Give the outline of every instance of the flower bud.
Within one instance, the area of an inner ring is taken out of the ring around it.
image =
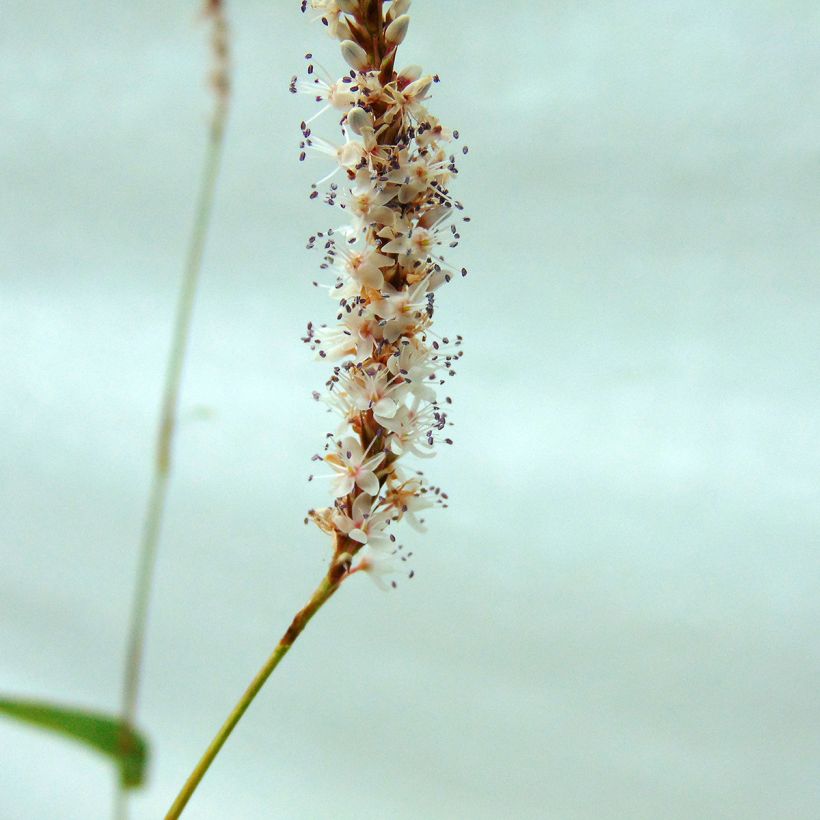
[[[411,4],[411,0],[394,0],[390,8],[388,14],[391,19],[394,19],[406,13],[409,9]]]
[[[388,43],[394,45],[398,45],[402,43],[407,33],[410,22],[410,16],[405,14],[392,21],[385,31],[385,37]]]
[[[367,112],[359,106],[351,108],[347,116],[347,123],[351,130],[358,135],[362,134],[363,129],[368,128],[373,128],[374,125],[372,115]]]
[[[341,50],[342,56],[351,67],[356,70],[364,70],[368,65],[369,61],[368,56],[364,49],[352,40],[346,40],[341,43]]]

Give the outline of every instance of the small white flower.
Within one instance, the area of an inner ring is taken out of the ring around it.
[[[335,498],[342,498],[351,492],[355,486],[370,495],[378,494],[380,483],[374,471],[384,460],[385,454],[381,452],[369,457],[364,452],[359,441],[352,437],[348,437],[338,442],[337,451],[324,457],[336,473],[333,483]]]
[[[441,365],[433,360],[433,350],[426,347],[417,340],[404,340],[400,346],[400,351],[392,356],[388,362],[388,368],[391,372],[402,377],[409,387],[409,391],[423,401],[434,402],[437,395],[429,382],[435,381],[437,371]]]
[[[436,411],[434,405],[426,403],[422,406],[422,400],[416,397],[410,406],[402,406],[392,418],[384,421],[383,426],[391,432],[389,445],[391,450],[395,455],[400,456],[410,453],[420,458],[429,458],[435,455],[433,430],[437,423],[435,416]]]
[[[311,81],[300,81],[296,87],[299,93],[305,94],[314,98],[316,102],[326,102],[323,107],[306,121],[306,124],[310,124],[330,108],[334,108],[341,111],[346,111],[351,108],[355,100],[355,95],[349,90],[349,86],[340,80],[333,81],[328,75],[327,79],[316,77]]]
[[[322,328],[320,338],[317,342],[317,347],[324,352],[332,362],[352,355],[360,360],[364,360],[373,353],[374,348],[382,339],[382,328],[377,318],[368,311],[363,309],[353,309],[348,313],[344,314],[340,324],[336,327]]]
[[[356,167],[362,159],[363,151],[361,144],[351,140],[348,133],[344,130],[345,142],[340,145],[335,144],[316,136],[310,136],[303,143],[304,147],[316,152],[330,157],[337,163],[337,167],[332,170],[315,184],[320,185],[328,180],[341,170],[351,169]]]
[[[359,572],[365,572],[381,590],[386,591],[392,586],[396,586],[394,581],[388,586],[385,579],[390,576],[399,574],[405,569],[402,565],[401,556],[395,553],[388,553],[374,552],[367,550],[366,553],[350,571],[350,575]]]
[[[347,0],[310,0],[310,7],[320,12],[313,20],[321,20],[326,23],[330,36],[339,39],[344,39],[350,35],[347,23],[341,15],[345,11],[348,4]]]
[[[347,246],[340,248],[340,262],[341,268],[345,274],[354,280],[362,287],[377,289],[384,285],[384,277],[382,269],[394,266],[396,262],[391,258],[381,253],[374,247],[367,247],[363,250],[352,250]]]
[[[427,532],[423,522],[417,517],[417,513],[433,507],[434,503],[428,497],[428,492],[419,478],[414,477],[404,481],[398,481],[392,484],[385,496],[385,502],[393,507],[397,512],[399,519],[407,519],[408,523],[418,532]]]
[[[357,171],[348,199],[348,209],[358,218],[363,226],[374,224],[388,225],[394,223],[395,215],[390,208],[385,207],[396,197],[398,190],[395,186],[385,187],[378,180],[373,178],[366,168]]]
[[[398,409],[403,396],[407,390],[407,386],[384,366],[377,366],[372,368],[357,370],[356,381],[359,387],[357,399],[357,405],[361,411],[372,410],[377,422],[383,426],[385,421],[394,417]]]
[[[340,531],[361,544],[366,544],[373,549],[386,549],[390,543],[385,531],[390,521],[391,513],[389,508],[374,512],[372,508],[374,499],[365,493],[361,493],[353,503],[350,516],[339,510],[334,514],[334,522]]]

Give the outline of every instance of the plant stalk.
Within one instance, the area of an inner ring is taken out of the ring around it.
[[[136,720],[146,628],[159,539],[166,503],[182,373],[188,347],[192,317],[221,160],[227,114],[227,101],[219,99],[211,125],[196,208],[196,214],[190,240],[173,329],[172,343],[166,371],[160,418],[157,433],[153,476],[142,532],[136,585],[132,605],[121,699],[121,717],[125,727],[133,728]],[[119,784],[114,817],[124,820],[127,816],[127,799],[125,787]]]
[[[322,581],[305,607],[297,613],[289,627],[264,665],[257,674],[230,713],[228,717],[211,742],[188,778],[165,817],[165,820],[175,820],[179,818],[196,789],[224,744],[246,711],[266,682],[310,620],[339,587],[342,577],[338,572],[331,571]]]

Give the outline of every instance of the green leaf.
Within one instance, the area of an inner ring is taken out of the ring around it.
[[[57,706],[48,703],[0,698],[0,713],[26,723],[50,730],[69,737],[112,758],[120,769],[121,782],[125,788],[136,788],[143,785],[148,754],[148,745],[142,736],[118,719],[104,714]]]

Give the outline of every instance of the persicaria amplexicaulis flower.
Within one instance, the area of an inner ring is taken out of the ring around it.
[[[301,161],[315,154],[324,165],[309,195],[342,212],[328,228],[310,237],[307,247],[322,252],[321,268],[327,280],[313,283],[326,288],[337,306],[335,324],[309,325],[304,340],[320,358],[334,365],[323,394],[313,393],[340,417],[337,426],[327,435],[324,451],[313,458],[330,469],[322,474],[330,480],[331,506],[309,512],[309,518],[333,538],[334,556],[331,572],[339,578],[362,569],[376,576],[406,568],[406,558],[390,528],[402,519],[423,532],[422,512],[436,505],[447,506],[447,494],[427,484],[422,473],[405,467],[404,458],[432,457],[439,442],[453,443],[447,435],[449,397],[442,397],[442,388],[462,354],[460,337],[439,337],[432,327],[440,288],[457,276],[444,257],[460,243],[459,223],[469,221],[448,187],[458,172],[451,144],[459,135],[447,128],[424,106],[439,76],[425,74],[419,66],[396,67],[397,50],[411,29],[410,0],[303,0],[301,6],[338,41],[347,72],[336,79],[308,53],[306,77],[292,77],[290,91],[311,96],[320,109],[302,122]],[[337,133],[320,137],[312,132],[318,121]]]

